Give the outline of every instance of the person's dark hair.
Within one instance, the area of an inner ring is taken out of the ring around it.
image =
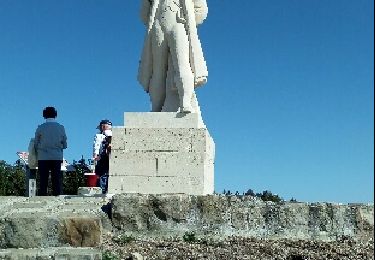
[[[111,121],[107,119],[103,119],[103,121],[102,119],[97,127],[97,129],[101,129],[101,126],[105,124],[112,125],[112,122]]]
[[[43,116],[45,119],[50,118],[56,118],[57,116],[57,112],[55,108],[53,107],[46,107],[43,111]]]
[[[112,125],[112,122],[111,121],[107,119],[103,119],[102,121],[101,119],[100,125],[106,124],[111,125]]]

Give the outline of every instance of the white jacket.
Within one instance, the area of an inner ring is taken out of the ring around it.
[[[112,136],[112,131],[110,130],[105,130],[104,133],[100,133],[96,134],[94,138],[93,151],[94,156],[100,155],[103,151],[103,142],[107,136]]]
[[[99,133],[95,135],[94,140],[93,150],[93,154],[96,155],[96,156],[101,154],[103,147],[103,142],[106,137],[104,134],[100,133]]]

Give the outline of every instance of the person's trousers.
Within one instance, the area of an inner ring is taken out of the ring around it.
[[[108,180],[109,176],[110,175],[106,174],[99,177],[99,186],[102,190],[102,193],[105,194],[107,193],[108,189]]]
[[[39,196],[47,196],[47,192],[48,184],[49,173],[51,172],[52,190],[53,196],[57,196],[62,194],[62,184],[61,167],[62,161],[60,160],[39,160],[38,163],[38,170],[40,177],[40,185]]]
[[[97,183],[97,187],[99,187],[102,189],[102,193],[104,194],[107,193],[108,188],[109,166],[109,159],[108,155],[102,155],[100,160],[98,161],[95,169],[96,175],[100,176],[99,177]]]

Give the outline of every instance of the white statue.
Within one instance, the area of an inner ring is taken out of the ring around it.
[[[139,69],[138,80],[150,96],[153,112],[179,112],[186,113],[195,112],[200,113],[194,89],[206,83],[208,74],[206,63],[204,59],[201,44],[198,38],[197,29],[197,25],[201,24],[207,16],[208,10],[206,0],[142,0],[141,19],[147,27],[147,32]]]

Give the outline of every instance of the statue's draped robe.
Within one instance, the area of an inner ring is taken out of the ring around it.
[[[207,82],[208,72],[206,63],[204,59],[202,48],[197,33],[197,25],[201,24],[207,16],[208,10],[206,0],[181,0],[183,11],[186,20],[185,27],[189,40],[190,65],[194,76],[195,83],[195,87],[201,86]],[[146,92],[148,93],[153,72],[152,47],[151,37],[150,33],[153,27],[157,8],[160,0],[143,0],[141,12],[141,18],[147,26],[147,30],[138,73],[138,80]]]

